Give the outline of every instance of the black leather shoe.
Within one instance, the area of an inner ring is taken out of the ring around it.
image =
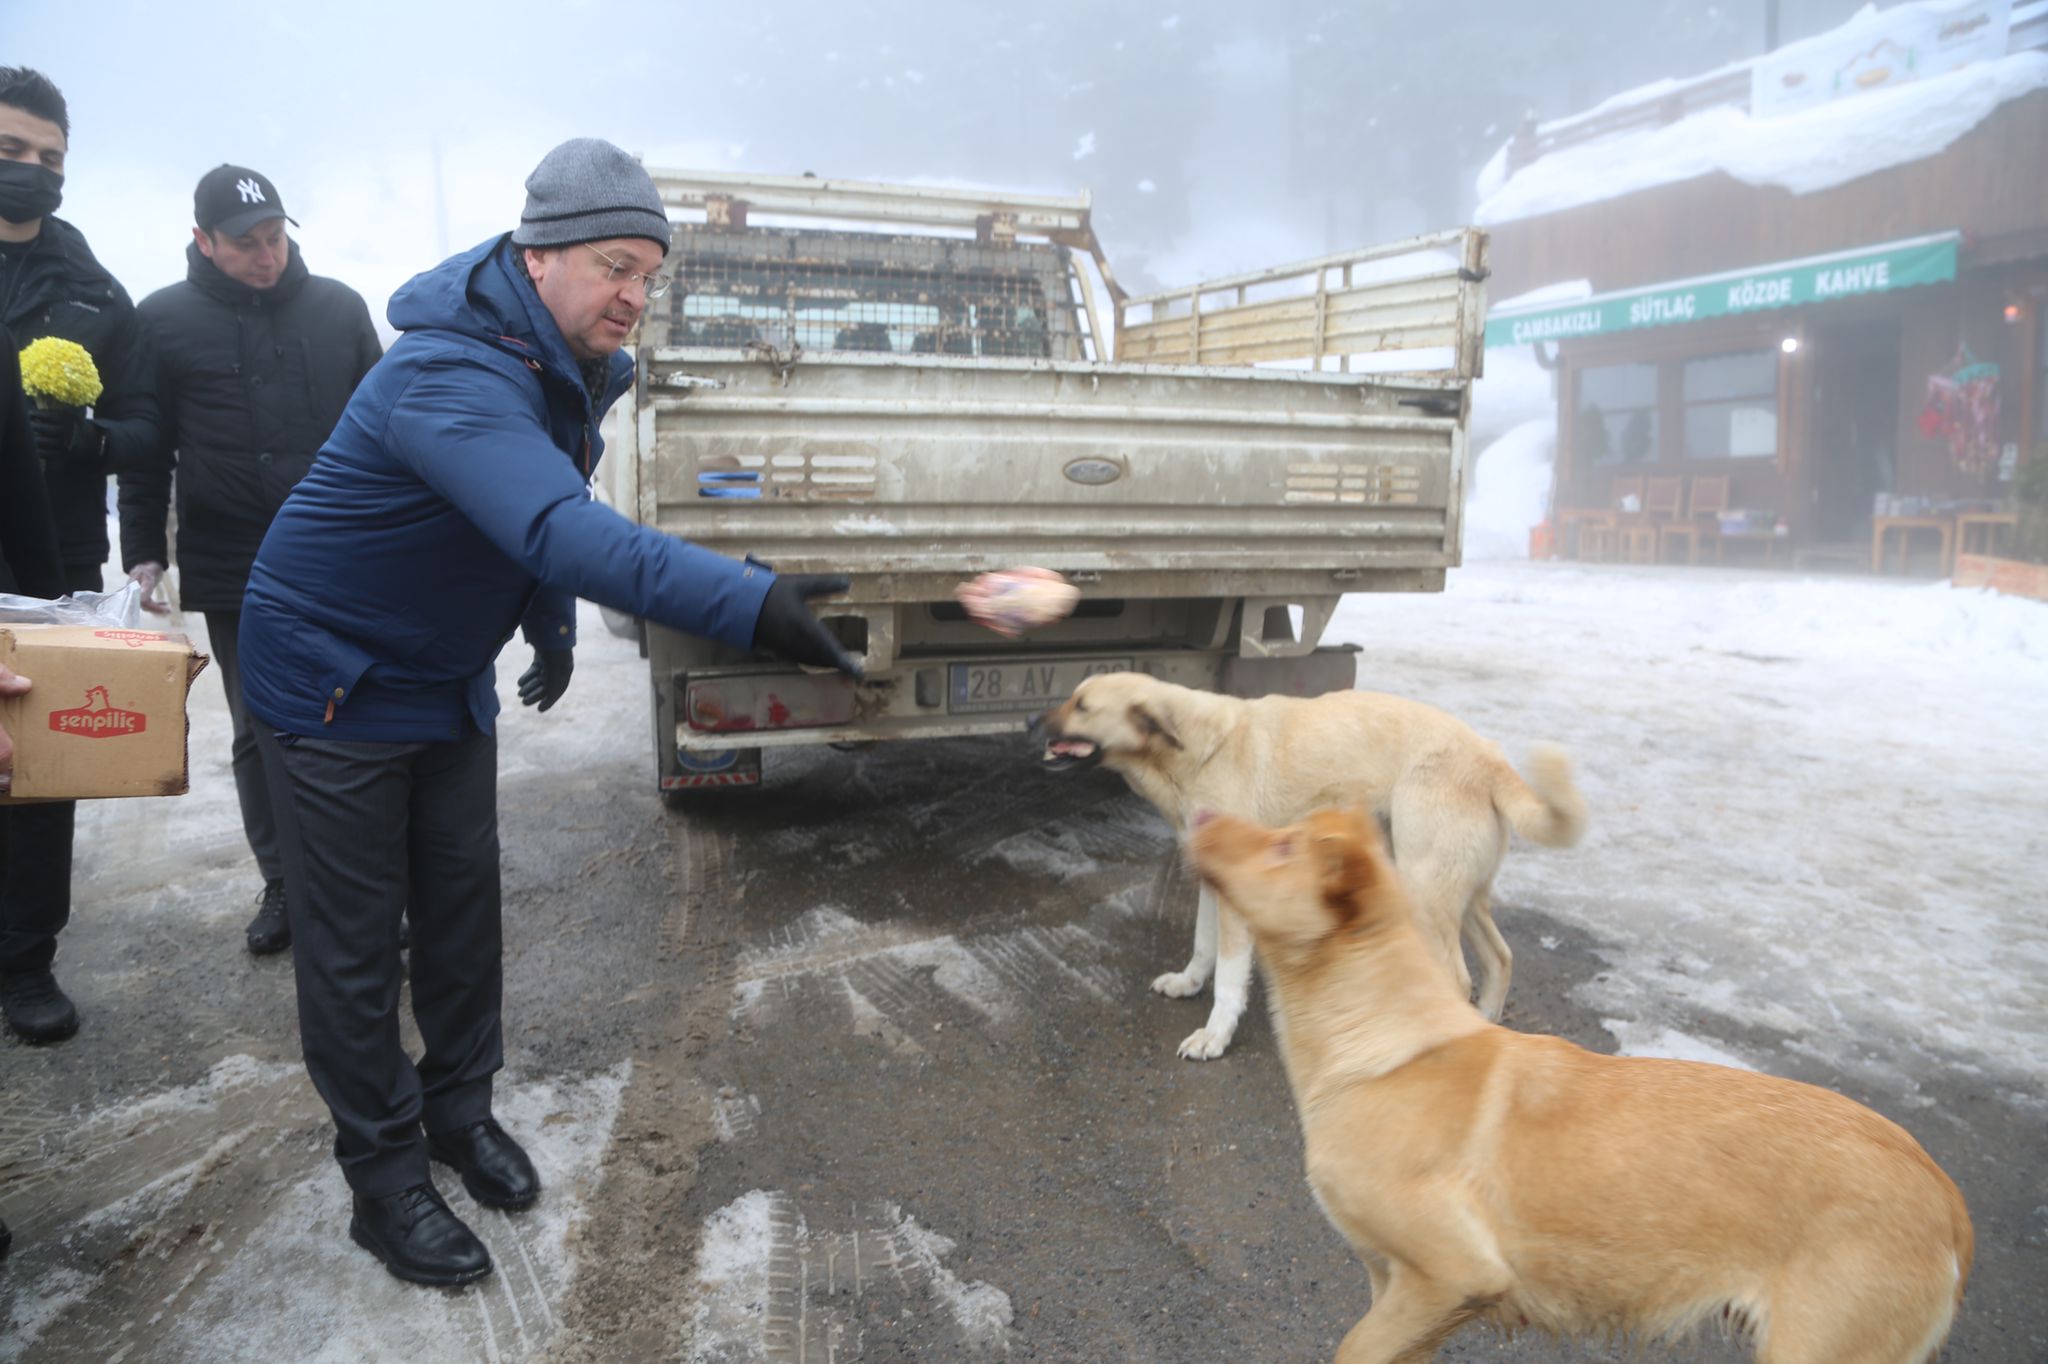
[[[254,955],[271,955],[285,950],[291,945],[291,934],[286,911],[286,893],[282,880],[267,882],[260,898],[257,914],[246,928],[246,941],[249,952]]]
[[[493,1270],[487,1248],[449,1208],[430,1182],[388,1196],[372,1198],[354,1195],[350,1238],[377,1257],[394,1277],[410,1282],[447,1287],[476,1281]]]
[[[482,1205],[503,1209],[520,1209],[531,1205],[540,1194],[540,1182],[531,1161],[521,1147],[491,1118],[454,1131],[428,1135],[429,1156],[460,1171],[465,1189]]]
[[[34,1044],[51,1043],[64,1040],[75,1034],[79,1025],[78,1014],[72,1002],[57,985],[51,972],[44,970],[0,976],[0,1010],[8,1027],[25,1041]]]

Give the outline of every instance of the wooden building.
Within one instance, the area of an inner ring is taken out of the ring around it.
[[[1492,297],[1503,300],[1564,281],[1588,280],[1593,296],[1496,307],[1488,322],[1488,345],[1532,344],[1555,371],[1560,405],[1553,519],[1607,508],[1646,475],[1725,489],[1731,508],[1805,556],[1869,560],[1874,518],[1920,517],[1929,522],[2004,505],[2019,466],[2048,442],[2048,83],[2002,102],[1941,152],[1801,195],[1715,173],[1491,225]],[[1738,66],[1635,104],[1520,132],[1507,151],[1510,173],[1548,156],[1749,97],[1752,73]],[[2048,3],[2013,10],[2009,52],[2048,54]]]

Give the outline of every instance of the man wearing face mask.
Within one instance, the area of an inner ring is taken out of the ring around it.
[[[54,516],[64,590],[100,590],[107,551],[106,499],[109,470],[133,467],[157,447],[158,433],[133,306],[119,283],[99,264],[78,229],[52,215],[60,203],[68,141],[68,114],[62,94],[45,76],[27,68],[0,67],[0,322],[20,346],[48,336],[76,341],[92,354],[104,391],[90,413],[70,406],[29,411],[33,440]],[[29,1042],[57,1042],[77,1031],[78,1013],[52,975],[57,936],[68,920],[75,802],[51,802],[0,811],[0,840],[34,855],[9,857],[0,873],[0,1011],[10,1029]]]
[[[107,474],[139,465],[153,454],[160,435],[134,308],[124,288],[97,262],[79,229],[52,214],[60,206],[68,144],[68,111],[62,94],[48,78],[29,68],[0,67],[0,320],[22,345],[50,335],[77,342],[91,354],[104,386],[100,400],[88,411],[74,407],[36,408],[30,415],[58,527],[68,589],[101,591],[102,569],[110,549],[106,531]]]
[[[342,282],[309,274],[274,183],[253,168],[222,164],[198,181],[187,279],[152,293],[138,308],[153,365],[153,388],[166,439],[157,462],[120,475],[122,558],[132,577],[152,589],[168,563],[167,516],[173,464],[176,468],[181,604],[205,614],[211,653],[226,692],[233,726],[232,765],[247,837],[265,883],[256,914],[246,929],[247,950],[258,955],[283,951],[290,943],[282,865],[267,787],[242,698],[237,642],[243,594],[258,545],[289,491],[306,473],[357,386],[383,351],[363,298]]]

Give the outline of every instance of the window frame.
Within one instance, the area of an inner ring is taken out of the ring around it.
[[[1725,461],[1779,460],[1783,454],[1785,401],[1782,351],[1776,346],[1750,345],[1673,357],[1665,362],[1674,368],[1673,395],[1677,420],[1672,423],[1676,460],[1687,464]],[[1773,417],[1771,449],[1743,454],[1730,449],[1697,453],[1691,446],[1690,416],[1698,409],[1732,409],[1755,405],[1768,398]],[[1706,398],[1691,398],[1686,395],[1686,380],[1691,367],[1708,361],[1760,357],[1771,384],[1768,391],[1742,391]]]
[[[1594,469],[1623,469],[1663,463],[1665,455],[1665,378],[1663,361],[1654,359],[1621,359],[1575,367],[1572,378],[1574,460]],[[1650,395],[1648,404],[1634,404],[1600,409],[1603,429],[1613,417],[1641,412],[1648,413],[1651,419],[1650,448],[1641,458],[1630,458],[1618,452],[1604,457],[1590,457],[1583,444],[1587,409],[1584,391],[1586,376],[1599,370],[1639,369],[1649,371]]]

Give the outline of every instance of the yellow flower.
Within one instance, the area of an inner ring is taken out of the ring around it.
[[[23,389],[30,397],[70,406],[87,406],[97,401],[103,390],[101,379],[90,353],[76,342],[56,337],[43,337],[32,342],[19,353]]]

